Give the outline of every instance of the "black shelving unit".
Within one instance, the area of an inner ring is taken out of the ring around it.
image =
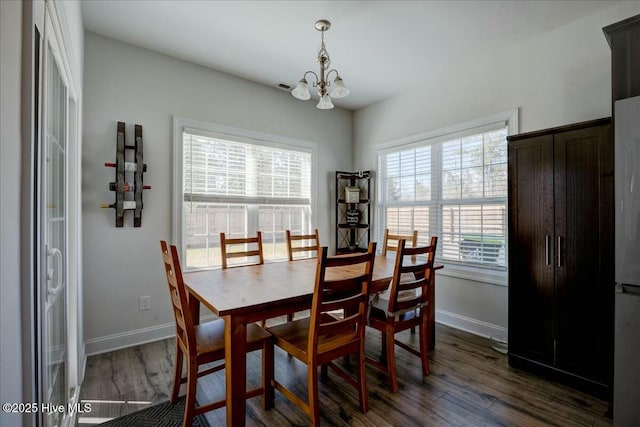
[[[366,251],[370,240],[371,198],[371,171],[348,172],[336,171],[336,254],[342,254]],[[357,202],[353,198],[357,188]]]

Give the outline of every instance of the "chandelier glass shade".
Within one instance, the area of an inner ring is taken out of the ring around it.
[[[321,44],[317,56],[317,61],[320,66],[320,70],[319,75],[312,71],[306,71],[295,88],[291,92],[294,97],[300,100],[307,100],[311,98],[307,76],[309,74],[316,79],[312,82],[312,86],[317,89],[317,93],[320,98],[316,108],[321,109],[330,109],[334,108],[331,97],[338,99],[345,97],[351,92],[345,86],[343,81],[336,69],[329,69],[330,65],[330,57],[324,42],[324,32],[328,30],[331,24],[328,20],[318,20],[315,25],[316,29],[321,32]],[[330,77],[335,74],[334,80],[330,83]]]

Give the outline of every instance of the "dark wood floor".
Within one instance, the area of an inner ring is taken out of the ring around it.
[[[422,379],[419,359],[397,347],[399,392],[394,394],[389,391],[385,376],[371,367],[366,368],[370,412],[363,414],[358,410],[357,392],[330,372],[328,381],[320,383],[321,417],[324,426],[551,426],[610,426],[612,421],[604,416],[608,407],[606,402],[567,387],[509,367],[506,356],[492,350],[487,339],[438,324],[436,348],[430,355],[431,374]],[[78,420],[78,426],[92,425],[108,418],[120,416],[168,399],[172,376],[174,347],[173,340],[165,340],[88,358],[80,400],[92,403],[92,412]],[[263,411],[260,398],[250,399],[247,404],[247,426],[295,426],[308,425],[308,420],[300,410],[276,392],[276,407],[269,411]],[[306,397],[306,367],[276,348],[276,377]],[[203,403],[210,396],[217,398],[224,396],[224,373],[217,373],[200,380],[197,399]],[[260,352],[249,355],[247,371],[248,384],[257,385],[260,380]],[[367,331],[367,351],[371,354],[379,353],[380,337],[375,331]],[[224,425],[226,419],[225,408],[206,414],[212,426]],[[407,332],[398,336],[405,342],[416,342],[418,337]]]

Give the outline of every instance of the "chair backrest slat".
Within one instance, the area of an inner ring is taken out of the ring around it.
[[[226,233],[222,232],[220,234],[220,240],[222,263],[222,268],[225,269],[236,265],[229,265],[228,260],[232,258],[240,258],[257,257],[257,262],[238,264],[237,265],[245,265],[264,264],[263,248],[261,232],[258,230],[256,237],[228,238],[226,237]],[[230,250],[233,245],[249,245],[254,243],[257,247],[255,249],[239,250]]]
[[[352,332],[357,333],[357,326],[359,319],[359,313],[357,312],[354,314],[346,317],[342,319],[335,320],[330,323],[322,323],[318,325],[319,329],[318,331],[319,335],[330,334],[328,333],[335,334],[347,332]]]
[[[251,251],[233,252],[228,252],[226,253],[226,257],[227,259],[232,258],[237,258],[255,256],[260,256],[260,251],[258,250],[249,250]]]
[[[403,267],[403,273],[418,273],[423,271],[424,269],[422,264],[419,264],[415,265],[408,265]],[[412,255],[407,252],[405,252],[405,256],[408,255],[415,257],[415,255]]]
[[[346,307],[350,307],[357,306],[360,301],[360,297],[358,294],[352,295],[333,300],[327,301],[323,301],[321,305],[323,312],[329,312],[337,310]]]

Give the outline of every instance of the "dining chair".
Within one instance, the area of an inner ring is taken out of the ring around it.
[[[303,252],[307,253],[314,251],[316,252],[312,255],[317,258],[321,248],[319,240],[319,234],[317,229],[315,229],[313,234],[292,235],[290,230],[286,230],[287,249],[288,253],[289,261],[294,261],[300,259],[306,259],[310,256],[300,257],[295,255]],[[292,321],[294,316],[293,314],[287,314],[287,321]]]
[[[327,366],[358,391],[360,411],[367,412],[368,408],[366,385],[364,342],[366,312],[368,304],[368,288],[371,282],[375,253],[375,243],[371,242],[368,247],[368,252],[349,256],[327,257],[327,247],[321,248],[318,258],[313,299],[310,317],[274,326],[267,329],[273,336],[275,345],[307,365],[307,402],[273,378],[270,385],[280,392],[309,416],[312,425],[317,426],[320,422],[320,414],[318,388],[318,368],[321,367],[323,376],[327,374]],[[332,361],[351,354],[357,355],[356,379]],[[347,315],[342,318],[332,316],[330,312],[341,308]],[[267,394],[272,400],[274,394],[271,390]],[[269,401],[268,408],[272,407],[274,401]]]
[[[257,234],[255,237],[233,238],[227,238],[224,232],[220,232],[220,238],[222,262],[222,268],[226,269],[230,267],[245,265],[264,264],[262,237],[261,232],[257,230]],[[253,262],[246,262],[239,264],[228,265],[228,261],[232,258],[250,258],[252,257],[257,257],[257,261]],[[254,249],[237,250],[235,249],[237,245],[256,245]]]
[[[295,256],[297,253],[315,251],[316,258],[320,250],[319,234],[316,228],[313,234],[292,235],[290,230],[286,230],[287,246],[289,261],[302,258]],[[305,241],[308,243],[301,243]],[[297,246],[296,243],[300,243]]]
[[[399,241],[403,239],[411,243],[411,247],[416,247],[418,238],[418,230],[414,230],[411,234],[390,234],[388,229],[385,229],[383,242],[382,255],[386,256],[388,251],[395,252],[397,253]],[[415,276],[411,273],[406,273],[402,279],[406,281],[409,280],[414,280]],[[409,329],[413,335],[415,332],[415,327]],[[406,291],[409,292],[416,292],[414,291]]]
[[[391,391],[397,392],[398,388],[395,357],[395,344],[421,358],[422,372],[424,376],[429,375],[428,348],[430,329],[428,322],[429,288],[434,270],[434,263],[437,241],[437,237],[433,236],[429,246],[406,248],[406,240],[401,239],[398,244],[398,251],[395,261],[394,273],[388,295],[388,299],[377,296],[372,298],[368,321],[368,326],[381,332],[382,336],[383,355],[380,362],[367,356],[366,362],[388,374]],[[395,339],[395,334],[413,327],[417,327],[419,331],[419,346],[417,350],[407,344]],[[406,275],[413,272],[413,276]]]
[[[403,239],[411,243],[413,248],[417,246],[418,234],[418,230],[414,230],[411,234],[393,234],[389,233],[389,229],[384,229],[384,234],[382,251],[382,255],[386,256],[388,251],[397,252],[398,248],[398,244],[399,240]]]
[[[231,238],[227,238],[225,233],[221,231],[220,236],[222,263],[222,268],[225,269],[234,267],[238,267],[250,265],[259,265],[264,264],[264,258],[261,232],[257,231],[256,237]],[[255,258],[253,262],[248,262],[229,264],[228,261],[233,258],[251,258],[251,257]],[[237,245],[242,245],[246,248],[246,245],[255,245],[254,249],[237,250]],[[261,320],[260,325],[264,328],[266,325],[266,320]]]
[[[186,398],[183,422],[183,426],[191,426],[194,416],[223,407],[227,404],[224,399],[196,407],[196,387],[198,378],[218,371],[224,368],[224,363],[200,370],[201,366],[225,360],[225,324],[223,319],[217,319],[199,324],[193,319],[189,306],[186,288],[184,283],[177,250],[174,245],[168,246],[165,240],[160,242],[176,327],[176,354],[173,384],[170,401],[175,402],[178,398],[180,385],[186,382]],[[273,377],[273,343],[271,335],[257,324],[248,324],[246,329],[247,339],[247,353],[262,349],[262,387],[247,391],[245,397],[248,398],[263,395],[263,404],[266,408],[267,399],[264,393],[269,390],[267,386]],[[183,359],[186,359],[186,377],[182,376]]]

